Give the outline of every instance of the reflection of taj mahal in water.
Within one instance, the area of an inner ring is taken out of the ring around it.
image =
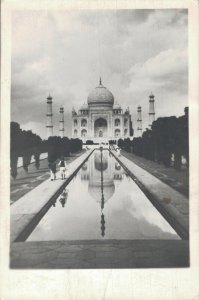
[[[117,161],[111,156],[110,157],[109,151],[95,151],[89,159],[84,165],[81,170],[81,180],[88,180],[89,184],[88,185],[88,191],[91,197],[98,202],[102,202],[101,201],[103,193],[104,201],[105,202],[111,198],[120,182],[124,173],[123,169]]]
[[[113,157],[109,152],[110,151],[95,151],[89,159],[83,166],[81,170],[81,180],[85,180],[88,181],[88,192],[92,199],[96,200],[96,202],[100,204],[101,212],[101,221],[100,219],[101,227],[101,234],[104,238],[106,229],[105,222],[105,217],[104,212],[105,204],[114,194],[117,187],[121,181],[124,174],[125,173],[121,166]]]
[[[72,115],[72,138],[81,138],[84,142],[89,139],[99,142],[102,141],[107,141],[113,139],[126,138],[133,135],[132,130],[132,126],[131,117],[128,107],[124,113],[120,105],[116,103],[114,105],[114,96],[107,88],[102,85],[101,78],[100,83],[89,95],[87,100],[87,104],[82,105],[77,113],[73,108]]]

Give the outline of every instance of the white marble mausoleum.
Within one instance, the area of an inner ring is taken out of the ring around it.
[[[100,78],[99,85],[89,94],[87,100],[87,104],[83,104],[77,112],[74,108],[72,114],[72,137],[82,139],[84,143],[87,140],[92,140],[95,142],[108,142],[108,140],[117,140],[120,138],[126,138],[132,136],[132,126],[131,117],[128,107],[124,112],[122,108],[118,103],[114,103],[114,97],[112,93],[103,85]]]

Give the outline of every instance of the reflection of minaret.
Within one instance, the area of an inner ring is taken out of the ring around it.
[[[141,106],[138,106],[137,111],[137,124],[138,128],[137,126],[138,134],[139,137],[142,136],[142,113],[141,115],[142,111]]]
[[[103,186],[104,202],[106,203],[113,195],[115,191],[115,186],[113,178],[113,172],[114,166],[111,159],[109,159],[109,154],[107,150],[103,150],[103,154],[101,159],[101,151],[96,150],[89,160],[89,166],[90,164],[89,171],[89,185],[88,190],[91,197],[101,204],[101,169],[103,169]]]
[[[62,139],[64,136],[64,109],[61,105],[60,110],[60,114],[59,129],[59,135]]]
[[[104,238],[105,234],[105,218],[103,212],[101,215],[101,234]]]
[[[155,121],[155,115],[154,100],[155,102],[154,97],[154,96],[151,92],[151,95],[149,97],[149,127],[151,128],[153,121]]]
[[[47,98],[47,114],[46,112],[47,120],[46,128],[47,134],[47,139],[51,136],[53,136],[53,128],[52,115],[53,117],[52,108],[52,97],[49,95]]]
[[[101,234],[104,238],[105,234],[105,218],[103,213],[104,205],[104,200],[103,185],[103,170],[102,159],[103,151],[101,148]]]

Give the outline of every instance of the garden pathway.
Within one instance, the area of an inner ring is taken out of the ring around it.
[[[10,204],[12,204],[24,195],[36,187],[44,181],[49,178],[50,174],[50,172],[48,166],[48,160],[44,159],[40,161],[40,168],[37,170],[34,163],[31,163],[28,168],[29,171],[27,172],[21,167],[17,168],[18,173],[17,178],[14,180],[11,176],[10,189]],[[66,157],[65,160],[69,163],[70,163],[76,159],[81,154],[85,152],[85,150],[81,151],[71,155],[70,157]]]
[[[136,164],[156,177],[177,191],[181,193],[187,197],[189,196],[189,173],[188,169],[184,167],[179,171],[175,170],[173,167],[167,168],[163,165],[153,161],[148,160],[142,157],[137,156],[132,153],[129,153],[123,150],[122,149],[121,154]]]

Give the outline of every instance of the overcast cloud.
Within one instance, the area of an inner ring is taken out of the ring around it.
[[[156,117],[162,116],[181,115],[188,102],[187,93],[188,83],[187,48],[187,10],[149,10],[69,11],[62,12],[38,11],[22,11],[13,13],[12,24],[12,88],[11,92],[12,108],[12,120],[20,123],[23,129],[30,129],[45,139],[46,133],[45,127],[46,119],[46,98],[50,92],[53,98],[54,132],[58,134],[58,113],[60,105],[64,104],[65,112],[65,134],[71,136],[71,111],[73,106],[77,108],[87,101],[88,93],[98,85],[100,75],[104,85],[114,94],[115,100],[121,104],[124,109],[129,106],[133,119],[133,125],[136,130],[136,114],[137,106],[141,104],[143,111],[143,129],[148,125],[148,97],[151,91],[155,94]]]

